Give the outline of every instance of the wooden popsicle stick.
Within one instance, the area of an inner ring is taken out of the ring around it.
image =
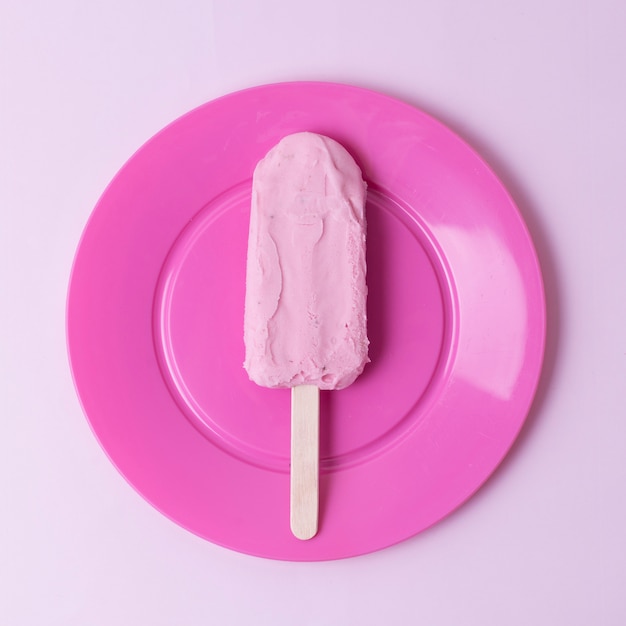
[[[312,385],[302,385],[291,388],[291,446],[290,523],[292,532],[297,539],[308,540],[317,534],[319,503],[319,387]]]

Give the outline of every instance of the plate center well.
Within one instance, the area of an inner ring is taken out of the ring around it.
[[[243,326],[246,257],[251,184],[249,180],[228,190],[201,210],[179,236],[165,262],[156,295],[154,314],[155,345],[164,378],[183,413],[214,445],[252,464],[278,471],[289,472],[290,390],[263,389],[250,381],[242,365],[244,359]],[[321,403],[320,449],[322,470],[331,470],[362,462],[393,444],[425,415],[429,397],[440,383],[450,343],[450,301],[443,270],[426,233],[413,214],[383,192],[371,186],[367,204],[368,328],[371,361],[354,384],[341,391],[322,392]],[[393,311],[408,311],[409,315],[393,316]]]

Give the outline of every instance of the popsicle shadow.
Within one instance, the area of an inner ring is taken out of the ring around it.
[[[368,294],[367,303],[369,350],[370,363],[367,363],[361,376],[353,383],[353,387],[368,384],[368,378],[375,369],[384,351],[386,330],[388,321],[387,299],[385,291],[388,266],[386,253],[389,243],[388,235],[381,209],[376,204],[368,202],[366,206],[367,226],[367,246],[366,253]],[[340,416],[336,415],[334,407],[337,391],[322,391],[320,395],[320,530],[323,525],[326,511],[333,493],[333,468],[337,467],[337,458],[334,443],[336,439],[336,424]],[[358,422],[354,426],[358,429]]]

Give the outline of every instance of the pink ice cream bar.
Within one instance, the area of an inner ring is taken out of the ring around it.
[[[368,358],[368,342],[366,329],[365,184],[358,166],[348,152],[336,141],[314,133],[303,132],[286,136],[258,163],[254,173],[249,234],[244,322],[245,367],[251,379],[264,387],[292,387],[291,430],[291,492],[290,522],[292,533],[299,539],[310,539],[317,533],[319,500],[319,389],[342,389],[352,383],[361,373]]]
[[[368,360],[368,348],[366,308],[365,207],[366,187],[360,169],[346,149],[330,138],[309,132],[302,132],[286,136],[259,162],[254,172],[248,250],[244,323],[245,367],[251,379],[259,385],[275,388],[314,385],[321,389],[341,389],[351,384],[361,373]]]

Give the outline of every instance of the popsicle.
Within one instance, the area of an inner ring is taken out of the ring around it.
[[[361,374],[368,359],[366,300],[367,295],[365,246],[366,236],[365,208],[366,186],[359,167],[345,148],[332,139],[309,131],[285,136],[255,167],[253,182],[248,248],[244,321],[245,367],[251,380],[262,386],[273,388],[292,388],[291,431],[291,531],[299,539],[309,539],[316,534],[318,525],[319,419],[319,390],[341,389],[349,385]]]

